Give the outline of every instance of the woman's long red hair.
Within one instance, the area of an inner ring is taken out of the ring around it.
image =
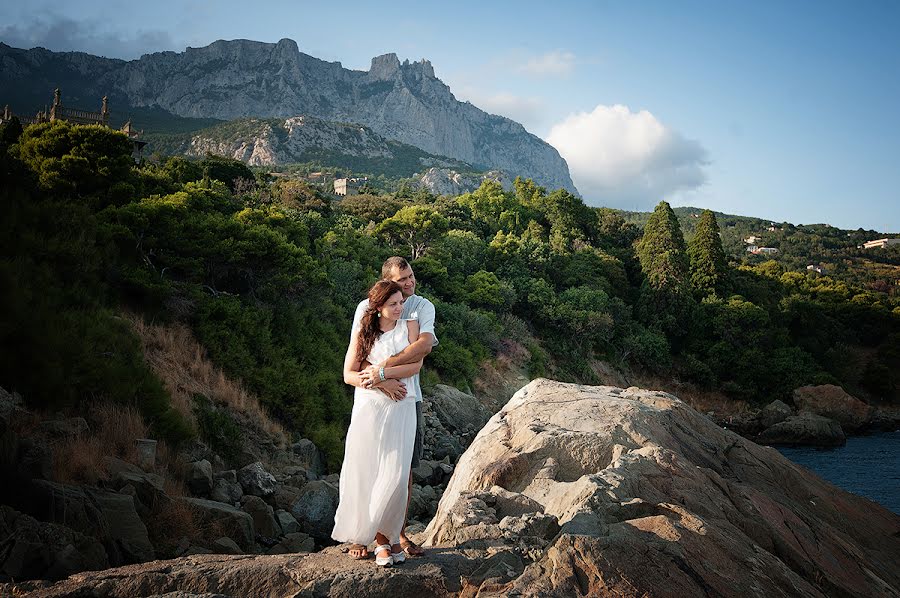
[[[361,319],[356,358],[359,363],[365,362],[376,340],[381,334],[378,315],[381,309],[395,293],[402,292],[399,284],[391,281],[382,280],[375,283],[368,292],[369,305]]]

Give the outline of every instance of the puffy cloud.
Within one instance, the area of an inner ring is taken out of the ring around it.
[[[706,150],[697,142],[686,138],[663,124],[649,111],[631,112],[628,107],[620,105],[609,106],[599,105],[591,112],[574,114],[553,126],[546,140],[557,149],[568,163],[573,181],[588,203],[630,209],[649,209],[663,199],[700,188],[706,181],[705,167],[709,164]]]
[[[556,76],[567,76],[574,70],[575,64],[575,55],[569,51],[556,50],[543,55],[531,58],[523,65],[518,68],[518,71],[530,75],[539,77]]]
[[[464,87],[456,94],[459,99],[470,102],[479,108],[489,113],[504,116],[522,124],[530,131],[545,123],[546,107],[545,102],[542,98],[516,95],[508,92],[486,93],[473,87]]]
[[[169,34],[162,30],[139,31],[129,38],[118,32],[114,33],[104,30],[104,25],[95,21],[77,21],[70,18],[54,15],[34,18],[29,24],[0,26],[0,38],[10,46],[28,49],[39,46],[55,51],[80,51],[107,57],[129,59],[136,58],[145,53],[171,49],[176,46]]]

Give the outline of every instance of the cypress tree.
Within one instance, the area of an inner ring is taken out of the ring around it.
[[[704,210],[697,225],[695,234],[688,247],[688,255],[690,260],[691,284],[700,297],[722,292],[727,272],[727,261],[722,245],[717,222],[714,213],[709,210]]]
[[[685,334],[692,304],[690,293],[690,271],[685,242],[676,216],[668,203],[662,200],[657,206],[645,226],[643,236],[637,247],[637,253],[645,279],[642,285],[638,312],[646,324],[659,329],[673,337],[679,337]]]

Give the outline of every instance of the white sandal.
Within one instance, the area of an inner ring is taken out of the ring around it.
[[[381,545],[377,545],[374,550],[375,557],[375,561],[376,565],[383,567],[390,567],[395,563],[392,553],[392,549],[391,545],[387,544],[383,544]],[[381,557],[377,555],[383,550],[387,550],[389,554],[385,557]]]
[[[393,564],[400,564],[404,563],[407,559],[406,554],[402,548],[402,546],[399,552],[393,552],[393,544],[391,547],[391,556],[393,560]]]

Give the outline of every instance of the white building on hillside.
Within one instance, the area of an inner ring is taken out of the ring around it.
[[[885,238],[871,241],[864,243],[863,247],[866,249],[881,248],[900,243],[900,238]]]

